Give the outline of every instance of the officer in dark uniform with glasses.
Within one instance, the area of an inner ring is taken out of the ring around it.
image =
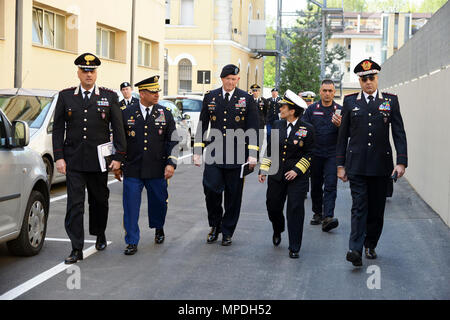
[[[380,92],[378,88],[378,74],[381,68],[378,64],[370,59],[365,59],[356,65],[354,72],[359,76],[359,80],[362,91],[345,96],[343,104],[342,119],[338,136],[336,156],[338,178],[345,182],[349,180],[352,198],[351,221],[351,231],[349,243],[349,250],[346,257],[354,266],[362,266],[362,249],[365,248],[365,256],[369,259],[376,259],[377,255],[375,249],[382,232],[387,191],[390,177],[402,177],[408,164],[406,135],[397,96],[392,94]],[[390,128],[397,153],[396,165],[394,168],[392,150],[389,139]]]

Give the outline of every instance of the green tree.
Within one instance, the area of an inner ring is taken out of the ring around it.
[[[276,60],[274,56],[269,56],[264,58],[264,87],[274,87],[275,85]],[[266,28],[266,49],[274,50],[276,46],[275,39],[276,30],[270,26]]]

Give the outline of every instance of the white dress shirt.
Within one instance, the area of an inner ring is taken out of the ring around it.
[[[234,88],[233,90],[229,92],[229,98],[230,100],[235,90]],[[225,98],[225,94],[227,93],[222,86],[222,93],[224,98]],[[230,101],[229,99],[228,101]]]
[[[295,121],[291,122],[287,121],[287,137],[289,137],[289,134],[290,136],[291,131],[296,124],[297,120],[298,122],[298,117]],[[292,128],[290,127],[289,126],[290,122],[292,124]]]
[[[373,102],[376,99],[377,95],[377,89],[374,93],[369,95],[369,94],[363,91],[364,96],[367,103],[368,105],[370,101],[369,99],[369,96],[373,96],[374,97]]]
[[[151,114],[152,113],[153,105],[148,107],[144,106],[141,102],[140,105],[141,112],[143,116],[144,120],[146,120],[146,116],[147,112],[146,109],[149,108],[150,110],[149,109],[149,114]]]
[[[85,92],[88,91],[89,91],[88,98],[89,100],[91,96],[95,89],[95,85],[89,90],[84,89],[80,84],[80,86],[81,90],[83,99],[85,98]]]

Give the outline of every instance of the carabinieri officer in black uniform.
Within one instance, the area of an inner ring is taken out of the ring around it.
[[[289,258],[299,258],[299,252],[301,247],[304,218],[304,201],[309,185],[309,168],[311,164],[314,144],[314,130],[311,124],[301,121],[300,116],[307,106],[305,102],[292,91],[287,90],[282,100],[280,110],[282,120],[275,121],[272,128],[272,136],[277,129],[279,136],[278,146],[274,146],[271,140],[268,140],[267,151],[260,168],[259,180],[262,184],[269,174],[266,198],[266,204],[269,217],[274,231],[272,240],[274,245],[278,246],[281,241],[281,234],[285,229],[285,219],[283,213],[284,204],[287,196],[287,219],[289,242]],[[278,154],[274,153],[278,149]]]
[[[86,186],[88,192],[89,214],[89,234],[97,236],[96,250],[104,250],[107,245],[105,231],[107,224],[109,190],[107,186],[108,172],[101,172],[96,146],[110,142],[110,124],[113,132],[113,139],[116,152],[112,157],[112,162],[108,169],[119,170],[125,156],[126,144],[121,112],[119,107],[117,95],[114,91],[96,86],[97,68],[102,63],[94,54],[86,53],[79,56],[74,62],[78,67],[79,86],[60,91],[55,110],[53,130],[53,150],[58,172],[66,175],[67,195],[67,210],[65,220],[65,227],[72,244],[72,251],[69,257],[65,260],[66,265],[83,259],[84,232],[83,223],[85,192]]]
[[[138,225],[142,191],[145,185],[147,192],[149,228],[155,228],[155,243],[160,244],[165,240],[164,226],[167,210],[168,190],[168,181],[173,175],[177,165],[178,149],[176,147],[179,140],[174,119],[170,109],[158,104],[160,88],[158,81],[160,76],[154,76],[136,84],[139,90],[140,96],[140,103],[122,107],[123,121],[127,138],[127,155],[123,167],[124,184],[123,189],[124,227],[126,232],[125,239],[127,246],[124,252],[125,255],[132,255],[136,253],[140,237],[140,231]]]
[[[362,250],[364,245],[366,258],[374,260],[377,256],[375,250],[382,231],[386,198],[386,191],[389,181],[389,177],[394,175],[403,176],[407,163],[407,141],[397,95],[382,93],[378,90],[378,72],[382,69],[377,63],[369,59],[365,59],[356,66],[354,71],[358,76],[362,91],[344,97],[341,126],[339,132],[337,146],[337,154],[338,178],[345,182],[349,179],[353,203],[351,211],[351,231],[349,243],[349,251],[346,258],[355,266],[362,266]],[[391,128],[397,154],[397,164],[394,169],[391,145],[389,139],[389,128]]]
[[[129,82],[124,82],[120,85],[120,89],[122,94],[124,98],[119,102],[120,107],[132,105],[139,105],[139,99],[138,99],[134,97],[133,98],[131,85]]]
[[[216,241],[219,233],[223,233],[222,245],[228,246],[232,243],[231,239],[237,224],[240,212],[243,187],[243,180],[240,176],[242,164],[249,162],[249,166],[252,170],[257,162],[258,148],[258,112],[253,97],[246,92],[236,87],[239,80],[239,68],[231,64],[225,66],[220,74],[223,86],[206,94],[203,100],[203,105],[196,134],[194,146],[194,164],[199,167],[202,162],[202,153],[207,141],[211,144],[206,150],[206,161],[203,178],[203,183],[209,222],[211,230],[207,238],[207,243],[212,243]],[[225,210],[223,214],[222,201],[222,193],[226,193],[224,203]],[[211,125],[209,137],[204,137],[210,123]],[[244,136],[244,132],[250,136],[247,140]]]

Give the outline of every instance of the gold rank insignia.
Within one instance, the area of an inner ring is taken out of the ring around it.
[[[123,106],[119,109],[123,110],[126,109],[126,106]]]
[[[299,146],[302,147],[303,147],[304,143],[301,139],[299,142]]]
[[[216,116],[212,116],[212,120],[215,121],[216,121]]]
[[[236,116],[235,119],[236,122],[239,122],[240,121],[240,117],[238,116]]]
[[[135,136],[135,131],[131,131],[131,136],[135,137],[133,136]]]

